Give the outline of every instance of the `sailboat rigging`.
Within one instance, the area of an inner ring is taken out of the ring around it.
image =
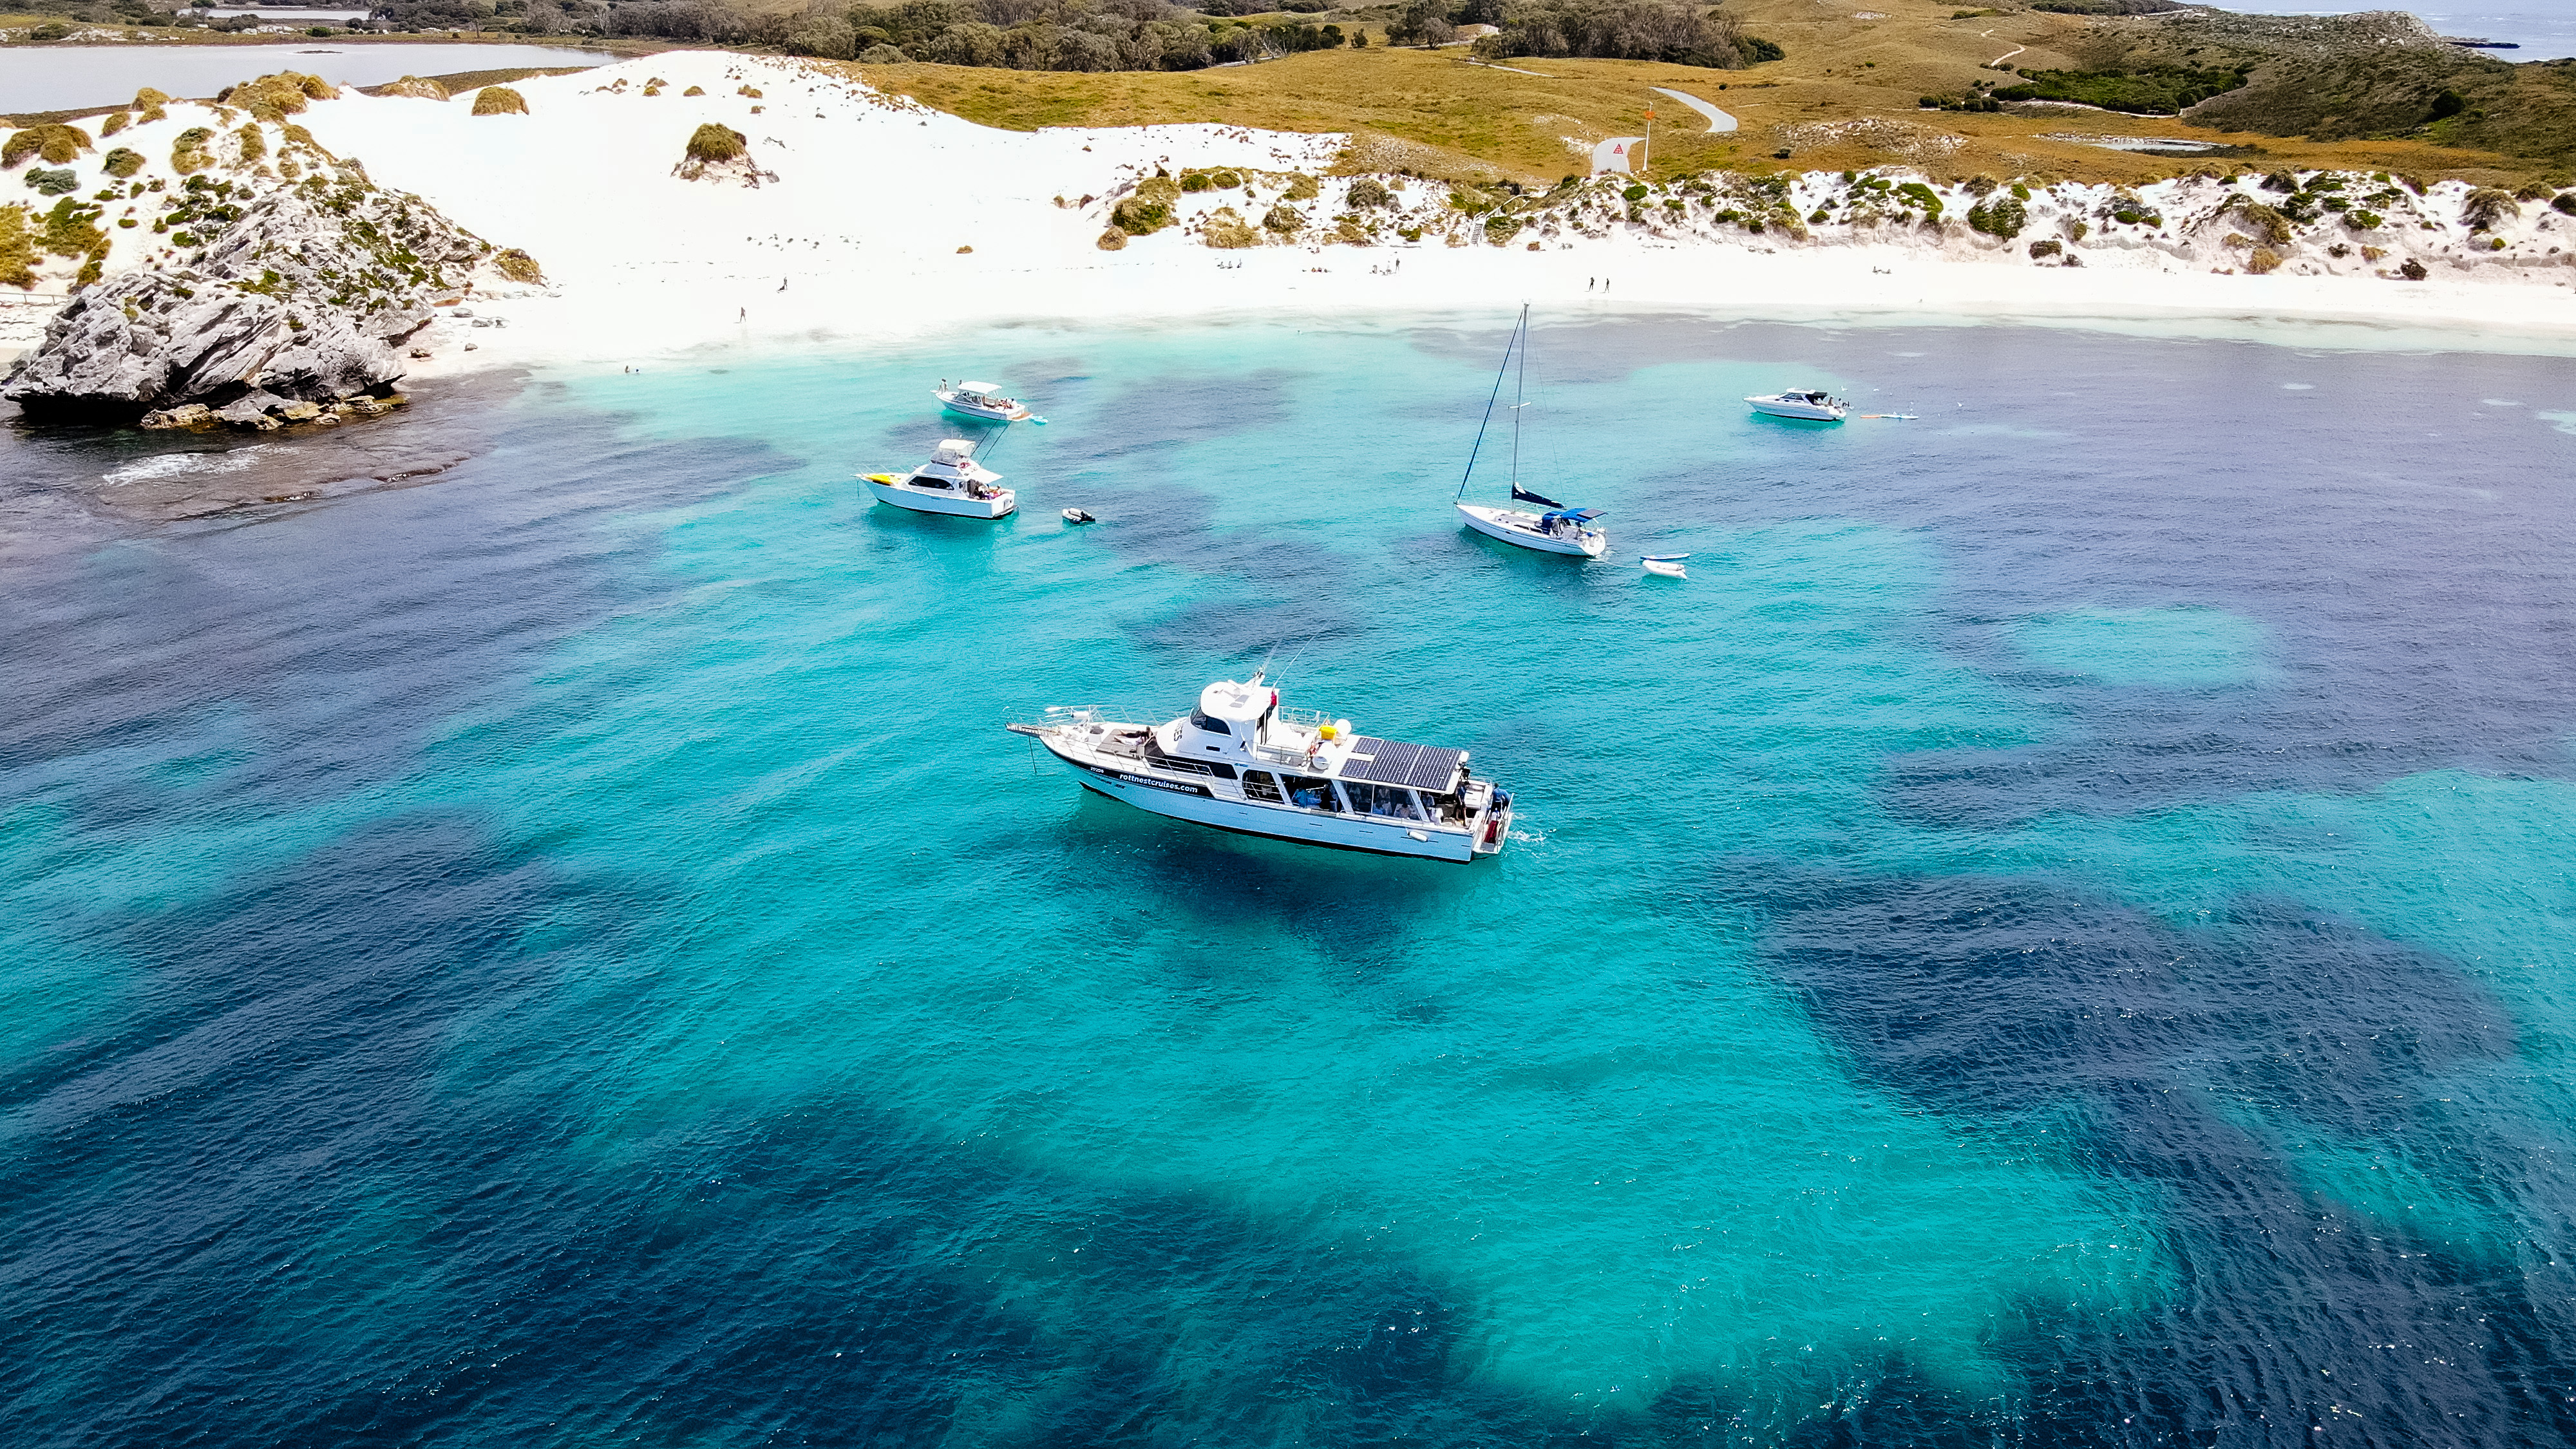
[[[1526,408],[1525,393],[1529,307],[1525,304],[1510,339],[1453,504],[1468,526],[1485,535],[1534,551],[1597,558],[1607,549],[1607,533],[1592,524],[1603,510],[1571,507],[1523,486],[1519,478],[1521,414]],[[1509,496],[1514,504],[1530,504],[1543,511],[1468,503],[1463,501],[1506,374],[1512,372],[1516,353],[1519,360],[1513,408],[1512,463]]]

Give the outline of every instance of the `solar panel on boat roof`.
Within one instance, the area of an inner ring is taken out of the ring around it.
[[[1341,778],[1436,791],[1446,789],[1454,778],[1465,751],[1363,737],[1353,741],[1353,757],[1342,767]]]

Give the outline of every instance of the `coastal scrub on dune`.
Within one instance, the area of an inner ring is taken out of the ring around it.
[[[517,90],[504,86],[489,86],[478,92],[472,107],[472,114],[476,116],[503,114],[527,114],[528,105]]]

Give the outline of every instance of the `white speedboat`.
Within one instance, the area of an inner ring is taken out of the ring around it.
[[[1011,723],[1010,731],[1035,738],[1087,788],[1153,813],[1231,831],[1324,846],[1463,863],[1501,851],[1512,820],[1511,796],[1471,772],[1466,751],[1355,735],[1348,722],[1281,708],[1278,693],[1257,674],[1248,682],[1220,681],[1206,687],[1194,711],[1158,725],[1109,719],[1096,707],[1054,707],[1043,724]]]
[[[1013,490],[997,486],[1002,476],[981,466],[974,458],[975,443],[951,438],[940,443],[930,460],[906,475],[870,474],[859,476],[877,500],[913,511],[996,520],[1016,510],[1016,496]]]
[[[1775,416],[1806,420],[1839,422],[1847,417],[1850,404],[1823,391],[1791,390],[1773,395],[1748,396],[1745,400],[1755,411]]]
[[[1470,528],[1502,541],[1541,552],[1597,558],[1607,549],[1607,534],[1592,522],[1604,514],[1600,509],[1570,507],[1522,486],[1518,480],[1521,414],[1527,405],[1521,400],[1526,368],[1528,309],[1526,304],[1512,335],[1456,497],[1455,506]],[[1536,506],[1529,508],[1464,503],[1463,499],[1497,400],[1504,371],[1510,370],[1516,349],[1521,359],[1520,380],[1514,384],[1511,502]]]
[[[1005,423],[1031,419],[1033,414],[1029,406],[1006,395],[998,384],[974,381],[950,382],[944,379],[933,394],[948,411],[981,420]]]
[[[1601,515],[1601,510],[1552,508],[1542,512],[1486,505],[1459,503],[1454,506],[1473,530],[1519,546],[1543,552],[1598,558],[1606,551],[1607,534],[1590,522]]]

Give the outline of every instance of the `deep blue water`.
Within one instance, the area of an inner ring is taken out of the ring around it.
[[[2576,363],[1992,328],[1836,330],[1653,319],[1538,319],[1524,479],[1610,512],[1612,560],[1574,566],[1462,534],[1447,505],[1508,321],[1463,326],[988,332],[949,352],[738,359],[660,373],[549,377],[488,408],[392,422],[470,457],[432,481],[160,523],[115,510],[145,442],[19,435],[0,494],[0,1187],[0,1439],[12,1444],[2525,1444],[2576,1439],[2576,787]],[[1002,721],[1092,699],[1165,714],[1276,650],[1289,697],[1380,734],[1465,746],[1520,799],[1522,837],[1467,868],[1308,851],[1143,817],[1038,770]],[[1001,376],[1051,417],[999,445],[1025,513],[994,527],[872,509],[849,475],[916,460],[942,434],[925,389],[955,375]],[[1915,417],[1823,428],[1751,419],[1735,397],[1809,381]],[[1634,556],[1688,550],[1689,581],[1647,579]]]

